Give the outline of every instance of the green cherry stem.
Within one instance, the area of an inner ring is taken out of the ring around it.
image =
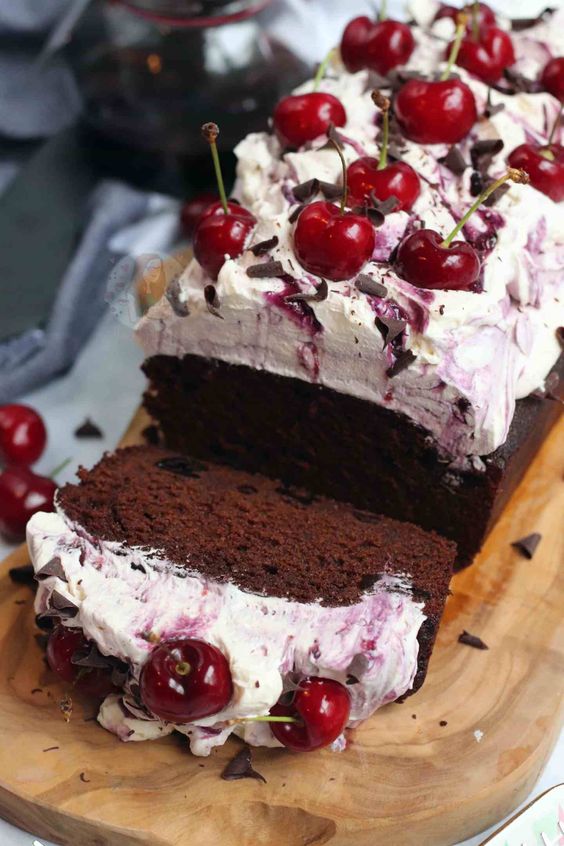
[[[331,124],[328,131],[328,138],[329,142],[337,152],[341,160],[343,179],[343,191],[340,204],[340,212],[343,216],[346,207],[348,192],[347,168],[341,145],[335,136],[335,127]]]
[[[238,718],[227,721],[228,725],[251,722],[266,722],[289,723],[297,723],[301,722],[297,718],[282,716],[262,715],[262,716]]]
[[[379,20],[382,21],[386,20],[387,16],[387,4],[386,0],[381,0],[379,15]]]
[[[49,478],[54,479],[60,473],[71,463],[72,459],[68,457],[58,465],[48,474]]]
[[[378,166],[378,170],[382,170],[387,166],[388,160],[389,132],[389,120],[390,100],[382,95],[380,91],[376,90],[372,92],[372,99],[376,106],[381,109],[383,118],[382,137],[380,153]]]
[[[336,52],[335,48],[332,48],[325,57],[320,63],[317,69],[313,82],[313,91],[316,92],[319,88],[319,86],[326,73],[328,66],[334,57]]]
[[[204,138],[208,143],[210,147],[218,188],[221,203],[225,214],[229,213],[225,189],[216,141],[219,134],[219,128],[216,123],[209,122],[202,126],[201,131]]]
[[[467,15],[461,12],[457,17],[457,25],[455,37],[448,59],[446,67],[440,78],[440,81],[445,81],[449,79],[453,66],[456,62],[460,50],[461,44],[465,31],[467,20]]]
[[[509,168],[506,174],[495,181],[483,191],[464,215],[449,235],[441,242],[441,247],[449,247],[454,238],[457,236],[466,224],[471,216],[487,198],[506,182],[510,180],[517,183],[525,184],[529,182],[529,176],[525,171],[513,168]]]

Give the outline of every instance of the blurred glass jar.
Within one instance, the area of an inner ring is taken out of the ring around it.
[[[136,149],[178,156],[198,155],[202,152],[201,124],[212,119],[221,126],[220,149],[229,150],[249,131],[265,129],[274,104],[280,96],[308,76],[310,70],[289,50],[265,32],[262,12],[271,0],[106,0],[93,0],[80,19],[67,48],[84,100],[84,116],[87,123],[104,136]]]

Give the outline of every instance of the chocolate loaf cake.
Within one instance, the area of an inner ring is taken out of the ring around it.
[[[455,545],[421,529],[304,492],[271,479],[192,459],[155,447],[131,447],[107,456],[91,471],[80,470],[80,484],[64,486],[58,493],[57,514],[36,514],[28,525],[28,542],[39,585],[35,609],[40,616],[63,620],[66,628],[81,630],[97,654],[119,662],[123,675],[119,687],[103,703],[99,720],[125,740],[141,740],[179,729],[189,737],[193,752],[205,754],[235,731],[253,744],[278,745],[267,722],[253,720],[270,712],[293,679],[313,676],[332,679],[347,689],[350,700],[349,725],[354,725],[380,706],[415,691],[424,679],[448,589]],[[229,664],[234,691],[227,705],[214,715],[190,724],[160,719],[144,703],[140,679],[153,651],[164,644],[178,644],[185,638],[196,638],[220,649]]]

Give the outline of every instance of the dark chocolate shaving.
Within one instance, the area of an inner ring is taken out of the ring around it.
[[[55,590],[51,594],[49,600],[49,608],[38,616],[41,621],[51,618],[70,619],[75,617],[79,610],[77,606],[59,592]]]
[[[399,203],[398,198],[394,195],[389,196],[386,200],[382,201],[375,196],[374,191],[371,191],[370,197],[375,210],[381,213],[384,217],[395,210]]]
[[[328,295],[328,287],[327,282],[323,279],[322,278],[314,294],[300,292],[293,294],[286,295],[283,300],[286,302],[309,301],[320,302],[326,300]]]
[[[259,242],[251,247],[250,250],[256,257],[259,257],[269,253],[270,251],[278,245],[279,241],[278,237],[275,235],[269,239]]]
[[[319,182],[321,192],[326,200],[333,200],[341,198],[343,193],[343,188],[335,183],[331,183],[323,181]]]
[[[374,586],[381,578],[380,574],[366,574],[360,579],[359,586],[360,590],[365,591],[371,590]],[[371,522],[362,520],[361,520],[361,522]]]
[[[532,533],[510,544],[515,548],[526,558],[530,560],[532,559],[537,548],[542,538],[541,533]]]
[[[448,725],[448,723],[446,720],[442,720],[438,722],[440,727],[444,727]]]
[[[59,556],[55,556],[42,567],[36,574],[36,579],[39,581],[54,576],[64,581],[67,581],[65,572],[62,566],[61,558]]]
[[[475,169],[481,173],[485,173],[489,167],[493,159],[504,147],[504,141],[500,138],[495,139],[485,139],[476,141],[470,149],[470,154],[472,165]]]
[[[382,317],[377,316],[375,319],[375,324],[382,335],[384,343],[384,348],[389,344],[403,332],[407,325],[406,321],[401,319]]]
[[[179,317],[187,317],[190,313],[187,303],[182,300],[180,295],[181,293],[180,281],[178,275],[170,281],[165,293],[165,296],[171,307],[175,315]]]
[[[455,145],[452,145],[449,150],[446,156],[442,157],[438,161],[450,170],[454,174],[458,176],[463,174],[468,165],[459,147]]]
[[[99,438],[103,438],[103,432],[90,418],[86,418],[83,424],[76,429],[74,433],[75,437],[80,439]]]
[[[300,214],[305,207],[305,204],[299,204],[293,211],[287,220],[291,223],[295,223],[298,218]]]
[[[77,666],[90,669],[107,669],[112,666],[112,662],[100,653],[97,647],[94,643],[90,643],[88,649],[84,650],[82,649],[75,652],[71,658],[71,663]]]
[[[506,68],[503,72],[504,79],[508,82],[509,88],[504,88],[501,86],[494,86],[496,89],[508,94],[527,93],[538,93],[541,89],[541,83],[537,80],[531,80],[518,72],[510,68]]]
[[[295,186],[292,190],[293,195],[298,202],[302,203],[314,197],[320,190],[320,182],[317,178],[313,178]]]
[[[252,753],[250,747],[246,746],[226,765],[220,777],[225,780],[238,780],[246,778],[250,778],[266,783],[266,779],[252,767]]]
[[[34,567],[30,564],[20,566],[9,569],[9,579],[16,584],[30,586],[34,586],[35,581],[34,578]]]
[[[389,378],[393,378],[411,365],[416,360],[417,356],[410,350],[404,350],[399,353],[393,365],[386,370],[386,374]]]
[[[370,277],[368,274],[359,274],[355,281],[356,288],[362,293],[371,296],[382,298],[386,297],[388,293],[387,289],[384,285]]]
[[[488,118],[492,117],[500,112],[505,109],[505,103],[500,103],[493,105],[491,99],[492,88],[488,86],[488,91],[486,107],[484,111],[484,117]]]
[[[478,171],[474,170],[471,175],[470,180],[470,192],[471,196],[475,197],[479,196],[482,192],[483,188],[483,180],[482,176]]]
[[[557,10],[553,7],[547,7],[536,17],[511,19],[511,29],[516,32],[520,32],[535,26],[542,22]]]
[[[207,306],[209,312],[217,318],[224,319],[219,311],[220,305],[220,300],[214,285],[209,284],[204,287],[204,296]]]
[[[464,629],[458,638],[458,642],[480,650],[485,650],[490,649],[484,642],[481,638],[471,634]]]
[[[353,213],[369,218],[374,227],[379,228],[385,221],[385,216],[379,209],[366,205],[356,206],[351,209]]]
[[[246,272],[248,277],[253,278],[276,278],[284,275],[284,269],[280,261],[269,261],[248,267]]]
[[[192,478],[200,478],[200,473],[207,471],[207,465],[197,459],[187,456],[176,456],[159,460],[156,464],[158,468],[177,475]]]
[[[79,776],[81,781],[84,783],[90,783],[91,780],[86,777],[85,772],[81,772]]]

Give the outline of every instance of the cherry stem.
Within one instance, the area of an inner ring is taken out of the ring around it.
[[[379,16],[379,20],[382,21],[386,20],[387,16],[387,4],[386,0],[381,0]]]
[[[487,198],[505,183],[510,180],[517,183],[525,184],[529,182],[529,176],[525,171],[511,168],[504,175],[495,181],[483,191],[452,231],[442,242],[440,246],[445,248],[449,247],[454,238],[457,236],[466,224],[471,216]]]
[[[388,160],[389,130],[389,118],[390,100],[382,95],[378,90],[372,91],[372,101],[381,109],[383,118],[382,137],[380,153],[378,166],[378,170],[382,170],[387,166]]]
[[[53,469],[48,475],[49,477],[53,479],[64,469],[69,465],[72,460],[70,457],[68,457]]]
[[[325,57],[320,63],[317,69],[313,82],[313,90],[315,93],[318,89],[321,82],[325,75],[328,66],[335,54],[335,48],[332,48]]]
[[[452,70],[453,65],[456,63],[460,49],[461,44],[465,31],[468,16],[462,13],[457,16],[457,25],[455,37],[448,59],[446,68],[440,78],[440,81],[444,81],[448,80]]]
[[[479,4],[478,0],[474,0],[472,4],[471,14],[472,26],[472,34],[475,41],[479,41]]]
[[[553,142],[563,113],[564,107],[564,102],[560,107],[560,108],[548,138],[547,147],[549,148]]]
[[[216,123],[207,123],[202,126],[201,132],[203,136],[208,143],[210,147],[215,173],[221,204],[226,215],[229,211],[225,189],[217,147],[216,140],[219,134],[219,129]]]
[[[191,671],[191,666],[187,661],[183,661],[176,664],[175,669],[176,673],[181,676],[188,676]]]
[[[301,721],[292,717],[281,716],[263,715],[262,716],[239,718],[228,721],[228,724],[234,724],[246,722],[265,722],[288,723],[300,723]]]
[[[331,124],[328,131],[328,139],[337,152],[341,160],[343,179],[343,191],[340,206],[340,211],[341,215],[344,214],[346,206],[348,192],[347,171],[347,167],[341,146],[334,136],[335,127]]]

